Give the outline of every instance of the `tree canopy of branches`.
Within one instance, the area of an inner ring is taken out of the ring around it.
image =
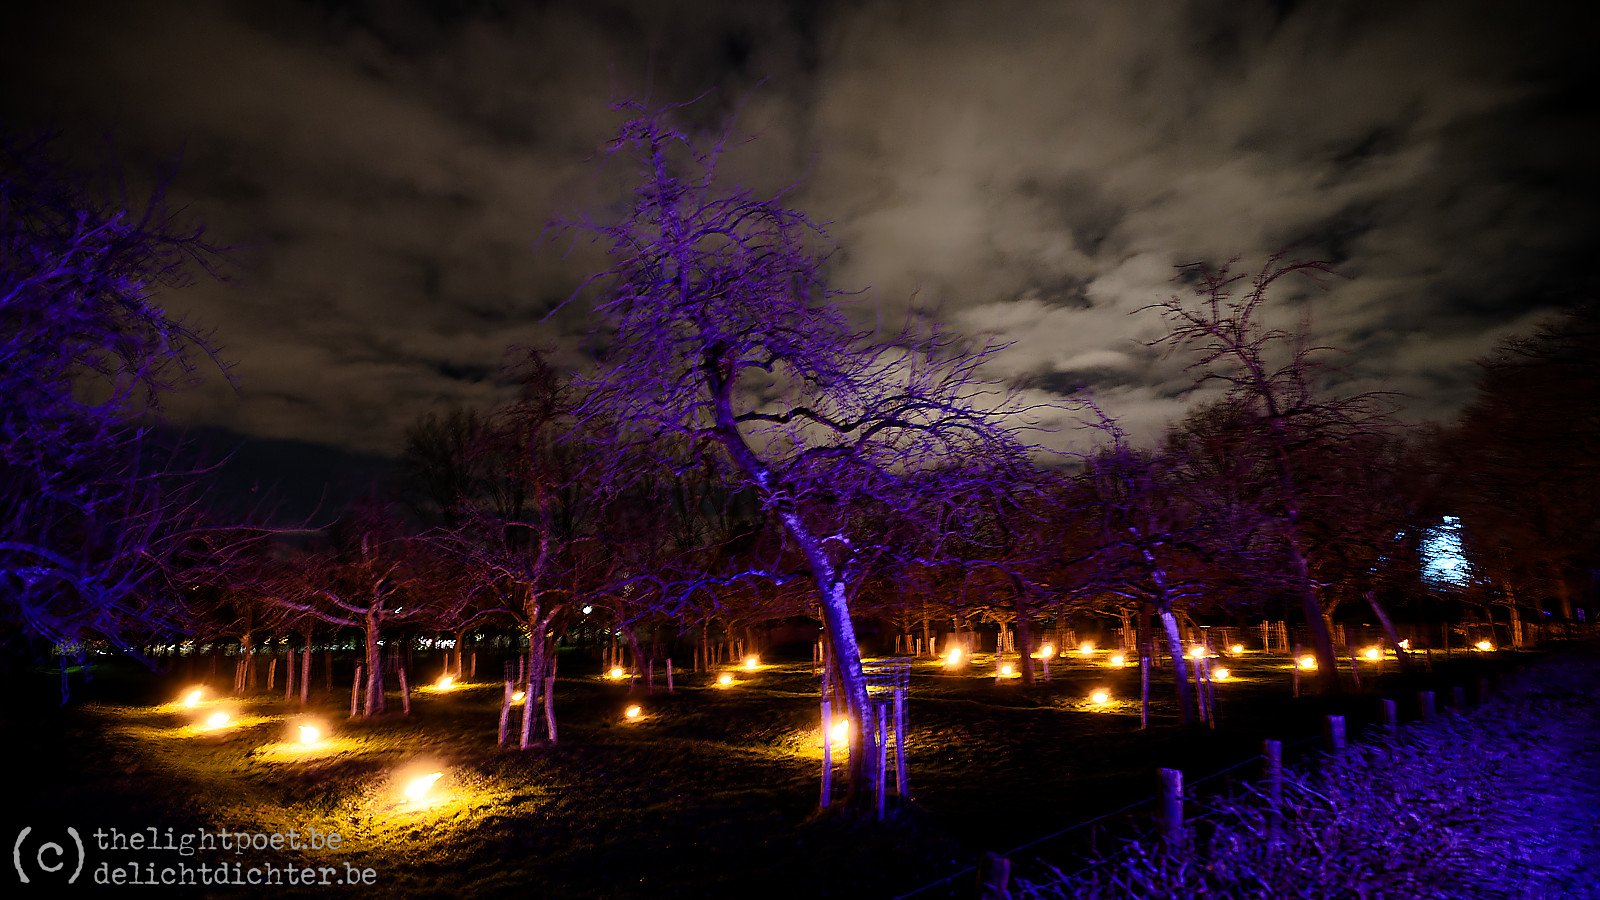
[[[183,227],[157,192],[138,207],[51,159],[47,142],[0,142],[0,398],[0,595],[0,638],[26,637],[57,643],[99,639],[123,648],[171,623],[159,598],[167,591],[163,564],[181,550],[193,518],[194,506],[173,491],[178,479],[151,438],[160,396],[188,382],[212,352],[203,338],[156,304],[158,292],[182,285],[214,255],[198,230]]]

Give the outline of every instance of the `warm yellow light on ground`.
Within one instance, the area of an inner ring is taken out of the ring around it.
[[[436,681],[435,685],[436,689],[443,691],[450,690],[454,687],[455,681],[454,677],[450,675],[443,675]]]
[[[624,669],[619,666],[611,668],[608,673],[608,676],[613,679],[622,679],[626,674]]]
[[[638,705],[632,705],[627,707],[624,713],[625,718],[632,720],[640,718],[642,714],[642,707]]]
[[[194,688],[186,693],[182,700],[184,706],[190,708],[196,707],[202,700],[204,696],[204,688]]]
[[[433,772],[412,779],[404,786],[403,793],[406,799],[414,803],[423,801],[427,798],[434,785],[442,776],[443,772]]]
[[[1122,667],[1125,663],[1125,656],[1119,652],[1110,656],[1108,660],[1108,664],[1113,667]]]
[[[1041,658],[1048,659],[1055,657],[1055,649],[1052,644],[1046,643],[1040,649],[1037,655]]]
[[[734,682],[734,678],[732,674],[728,673],[722,673],[717,680],[717,685],[721,687],[726,687],[731,686]]]
[[[521,690],[513,692],[511,699],[513,704],[525,702],[526,696],[526,692]]]
[[[1368,661],[1376,661],[1381,659],[1382,651],[1377,647],[1370,647],[1364,650],[1363,655]]]
[[[211,730],[221,729],[227,726],[231,720],[231,716],[226,712],[219,712],[211,714],[205,721],[204,727]]]
[[[1480,640],[1474,645],[1477,650],[1482,651],[1490,651],[1494,649],[1493,644],[1487,640]]]
[[[1091,655],[1095,649],[1093,642],[1082,642],[1077,649],[1080,655],[1086,656]]]
[[[755,671],[759,665],[759,658],[755,655],[749,655],[744,660],[743,667],[748,671]]]
[[[1241,655],[1244,651],[1244,645],[1235,643],[1230,648],[1230,653],[1234,655]]]
[[[1090,697],[1090,701],[1096,705],[1104,705],[1109,703],[1111,695],[1108,689],[1100,688],[1091,692]]]
[[[1011,664],[1007,663],[1000,666],[999,674],[1006,677],[1009,677],[1015,674],[1015,667]]]
[[[1189,657],[1193,659],[1199,659],[1204,657],[1208,654],[1203,646],[1195,645],[1189,652]]]
[[[958,647],[950,649],[944,658],[944,664],[948,667],[954,667],[960,665],[963,656],[961,648]]]
[[[1317,662],[1314,656],[1306,655],[1298,658],[1298,668],[1306,670],[1313,670],[1317,668]]]
[[[1229,679],[1231,675],[1230,670],[1224,667],[1219,667],[1212,670],[1212,676],[1213,680],[1224,681]]]
[[[298,741],[301,746],[313,746],[319,743],[322,738],[322,732],[320,728],[312,725],[302,725],[298,727]]]

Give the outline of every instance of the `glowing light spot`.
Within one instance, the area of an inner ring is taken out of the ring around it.
[[[588,615],[592,614],[593,610],[593,605],[587,605],[581,608],[584,615]]]
[[[1096,705],[1104,705],[1110,702],[1111,695],[1108,689],[1100,688],[1092,691],[1089,698],[1092,703]]]
[[[1244,645],[1235,643],[1230,648],[1230,653],[1234,655],[1241,655],[1244,651]]]
[[[961,648],[957,647],[949,650],[944,658],[944,666],[953,668],[961,664],[963,656]]]
[[[1084,642],[1079,645],[1078,650],[1079,654],[1083,656],[1090,656],[1095,650],[1095,645],[1091,642]]]
[[[612,679],[622,679],[626,674],[624,669],[619,666],[609,669],[608,676]]]
[[[831,725],[829,732],[830,744],[834,746],[848,745],[851,729],[851,722],[846,718],[839,718]]]
[[[728,673],[723,673],[718,677],[717,682],[718,686],[723,687],[731,686],[734,682],[734,678],[732,674]]]
[[[1125,664],[1125,656],[1119,652],[1110,656],[1108,660],[1108,665],[1115,667],[1123,667]]]
[[[1310,655],[1305,655],[1298,658],[1298,667],[1303,670],[1315,670],[1317,667],[1317,662],[1314,656]]]
[[[1399,647],[1403,650],[1409,651],[1411,648],[1411,641],[1408,639],[1402,639],[1399,643]]]
[[[1489,640],[1480,640],[1473,645],[1479,651],[1490,651],[1494,649],[1494,645]]]
[[[526,692],[521,690],[513,692],[511,699],[513,704],[525,702],[526,696]]]
[[[185,694],[182,700],[182,704],[186,707],[191,708],[195,708],[204,698],[204,688],[194,688]]]
[[[1009,677],[1015,674],[1015,667],[1011,664],[1007,663],[1000,666],[999,672],[1000,676]]]
[[[626,719],[633,720],[640,718],[642,714],[642,708],[638,705],[631,705],[625,709],[624,715]]]
[[[231,721],[231,716],[226,712],[219,712],[211,714],[205,721],[204,727],[209,730],[217,730],[228,726]]]
[[[1364,658],[1370,661],[1377,661],[1381,659],[1382,655],[1382,651],[1377,647],[1368,647],[1363,652]]]
[[[1047,659],[1055,658],[1055,649],[1052,644],[1046,643],[1040,649],[1034,656],[1038,658]]]
[[[298,727],[298,741],[300,745],[307,747],[314,746],[320,742],[322,738],[322,732],[320,728],[310,725],[302,725]]]
[[[1212,670],[1212,680],[1225,681],[1231,677],[1231,671],[1225,667],[1219,667]]]
[[[443,675],[436,681],[435,686],[437,690],[444,691],[450,690],[454,687],[455,681],[454,677],[450,675]]]
[[[1205,648],[1197,645],[1191,648],[1188,655],[1193,659],[1199,659],[1205,657],[1207,654]]]
[[[755,655],[749,655],[744,659],[743,666],[746,671],[755,671],[759,665],[759,658]]]
[[[435,784],[442,776],[443,772],[433,772],[412,779],[404,786],[403,793],[405,798],[411,802],[416,803],[424,801],[432,790]]]

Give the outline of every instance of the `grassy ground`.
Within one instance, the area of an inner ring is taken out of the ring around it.
[[[1056,662],[1051,682],[1026,691],[1016,680],[997,684],[981,656],[966,674],[948,675],[930,661],[916,664],[909,701],[911,780],[917,802],[881,825],[816,815],[820,768],[816,681],[808,665],[773,665],[718,689],[707,676],[680,676],[675,694],[632,692],[564,659],[557,694],[561,744],[519,752],[494,745],[500,688],[489,684],[415,693],[409,718],[391,694],[389,715],[370,721],[348,720],[348,693],[301,708],[266,695],[208,701],[194,710],[175,703],[186,683],[108,666],[83,693],[86,704],[55,710],[48,680],[29,686],[0,723],[18,756],[19,796],[5,811],[16,827],[33,824],[42,835],[65,826],[340,833],[343,846],[318,853],[249,852],[230,861],[371,866],[381,889],[402,894],[520,893],[556,897],[821,897],[897,895],[969,865],[982,850],[1002,851],[1153,793],[1156,767],[1178,767],[1196,777],[1251,757],[1265,735],[1292,741],[1315,733],[1329,709],[1351,714],[1353,729],[1377,714],[1376,691],[1409,698],[1423,676],[1367,675],[1368,695],[1292,700],[1286,660],[1250,654],[1227,662],[1235,677],[1219,687],[1219,729],[1178,728],[1170,702],[1158,702],[1152,729],[1139,731],[1137,669],[1110,670],[1101,655]],[[1477,675],[1512,658],[1471,654],[1434,667],[1444,704],[1450,682],[1474,687]],[[400,798],[402,775],[439,770],[438,802],[417,805]],[[292,746],[294,728],[313,720],[329,733],[325,747],[304,753]],[[166,864],[173,854],[101,853],[90,847],[90,866],[114,857]],[[235,716],[228,727],[206,731],[195,723],[223,708]],[[1029,851],[1057,859],[1076,853],[1070,838]],[[924,897],[971,894],[969,874]],[[1112,691],[1113,702],[1098,707],[1086,699],[1099,686]],[[645,710],[636,722],[621,715],[632,702]]]

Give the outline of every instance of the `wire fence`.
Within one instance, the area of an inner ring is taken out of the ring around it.
[[[1160,794],[1153,794],[1117,808],[1079,821],[1029,840],[997,854],[1009,858],[1092,827],[1124,818],[1145,807],[1154,805],[1160,798]],[[1198,803],[1200,799],[1189,795],[1189,790],[1235,773],[1247,767],[1262,765],[1264,755],[1254,754],[1228,766],[1195,779],[1186,779],[1185,804]],[[978,873],[979,865],[974,862],[943,877],[896,896],[894,900],[904,900],[925,895],[938,888],[949,886],[957,879]],[[1283,745],[1284,752],[1295,750],[1324,740],[1321,736],[1310,736]],[[1067,877],[1076,877],[1104,864],[1108,860],[1102,859],[1071,873]],[[1054,866],[1036,857],[1033,861],[1055,870]],[[1202,821],[1203,816],[1189,817],[1189,821]]]

